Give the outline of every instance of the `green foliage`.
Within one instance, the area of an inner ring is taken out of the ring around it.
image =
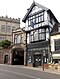
[[[0,43],[0,47],[7,48],[11,45],[11,42],[7,40],[2,41]]]

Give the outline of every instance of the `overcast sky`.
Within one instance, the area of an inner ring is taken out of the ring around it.
[[[8,17],[17,18],[21,18],[21,21],[22,19],[27,11],[27,10],[30,6],[32,4],[33,0],[0,0],[0,16],[4,16],[4,18],[7,14]],[[55,16],[58,20],[60,23],[60,0],[35,0],[35,2],[36,2],[50,9],[51,9],[51,10]],[[24,27],[23,23],[21,23],[21,24],[21,28],[23,24]]]

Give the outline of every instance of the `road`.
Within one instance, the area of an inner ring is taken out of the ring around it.
[[[60,75],[48,73],[48,72],[39,71],[25,68],[22,67],[24,66],[18,66],[4,65],[0,65],[0,79],[60,79]]]

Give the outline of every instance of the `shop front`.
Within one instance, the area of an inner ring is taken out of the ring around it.
[[[49,62],[49,56],[50,58],[48,46],[42,46],[44,47],[39,46],[42,44],[38,45],[38,48],[35,44],[32,48],[31,46],[33,45],[28,46],[30,45],[28,45],[27,58],[27,64],[30,66],[37,67],[42,66],[43,62],[43,53],[45,53],[44,60],[44,62],[45,64]]]
[[[56,53],[54,54],[52,54],[52,62],[56,63],[60,63],[60,54]]]

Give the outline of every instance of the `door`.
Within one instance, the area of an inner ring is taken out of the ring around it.
[[[42,62],[42,56],[40,55],[34,55],[34,63],[35,67],[37,67],[41,66]]]
[[[16,50],[18,51],[13,51],[12,60],[12,64],[15,65],[24,65],[24,53],[25,52],[21,51]]]
[[[8,62],[8,55],[5,55],[4,58],[4,63],[7,64]]]

